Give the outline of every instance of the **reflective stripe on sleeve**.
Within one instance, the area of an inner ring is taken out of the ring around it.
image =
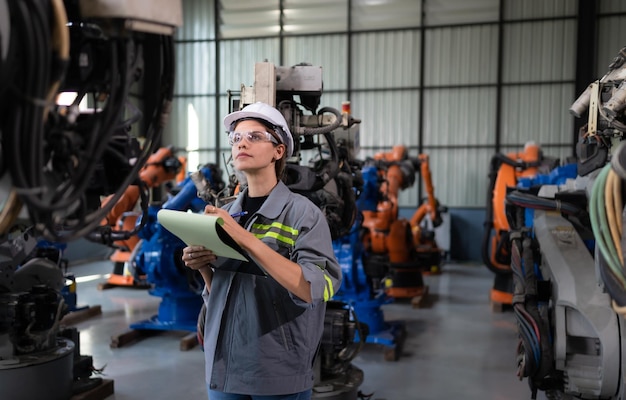
[[[298,230],[288,226],[284,225],[279,222],[273,222],[270,224],[253,224],[250,230],[257,238],[271,237],[290,246],[295,246],[295,241],[298,235]]]
[[[333,284],[331,278],[325,273],[324,272],[324,277],[326,281],[326,284],[324,290],[324,301],[326,302],[331,299],[333,292],[334,294],[333,288]]]

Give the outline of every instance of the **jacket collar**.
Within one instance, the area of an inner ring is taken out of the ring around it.
[[[268,197],[261,207],[257,212],[258,213],[269,219],[277,219],[284,207],[286,200],[291,193],[290,189],[281,181],[279,180],[276,186],[273,188]],[[242,204],[244,196],[248,193],[248,188],[246,187],[242,193],[235,200],[230,208],[230,212],[238,212],[242,210]]]

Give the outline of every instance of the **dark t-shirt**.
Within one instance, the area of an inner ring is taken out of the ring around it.
[[[242,211],[246,211],[248,213],[240,217],[239,221],[238,221],[241,226],[245,226],[247,221],[255,212],[259,210],[262,205],[269,196],[254,197],[250,197],[246,194],[242,203]]]

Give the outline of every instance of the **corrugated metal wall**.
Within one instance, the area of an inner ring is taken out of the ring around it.
[[[564,159],[572,156],[576,137],[574,119],[567,110],[576,98],[576,70],[578,38],[578,0],[422,0],[323,0],[314,2],[302,0],[184,0],[184,25],[177,33],[177,63],[176,99],[172,117],[164,141],[190,150],[190,169],[205,162],[219,162],[223,168],[222,154],[229,154],[220,120],[228,112],[227,91],[253,85],[254,63],[267,60],[277,65],[289,66],[304,62],[323,67],[324,89],[321,105],[340,108],[343,100],[350,100],[354,117],[361,119],[361,159],[400,144],[407,145],[410,155],[428,153],[437,198],[447,207],[482,207],[486,205],[489,161],[496,152],[519,152],[528,140],[540,143],[546,155]],[[597,35],[597,60],[591,60],[599,78],[620,49],[626,36],[626,2],[618,0],[598,0]],[[418,183],[400,194],[401,207],[416,207],[422,194]]]

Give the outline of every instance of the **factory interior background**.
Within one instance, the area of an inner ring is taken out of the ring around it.
[[[535,214],[536,240],[544,246],[534,252],[553,287],[538,283],[539,305],[530,310],[512,306],[526,297],[515,289],[509,267],[529,255],[525,244],[506,250],[506,261],[496,257],[494,230],[499,217],[493,211],[522,212],[502,206],[494,206],[494,180],[503,164],[514,179],[537,174],[538,156],[554,169],[575,165],[594,178],[609,158],[591,166],[580,161],[581,153],[592,159],[596,150],[581,133],[591,123],[585,103],[577,116],[573,106],[595,81],[614,83],[610,90],[621,95],[623,75],[608,73],[621,67],[626,35],[626,1],[612,0],[180,0],[180,24],[173,32],[174,82],[171,105],[159,144],[184,160],[182,179],[208,171],[227,184],[233,169],[228,160],[230,148],[221,119],[251,92],[262,93],[266,77],[272,93],[275,75],[296,71],[324,83],[316,89],[290,89],[303,105],[310,98],[320,102],[304,112],[350,119],[354,125],[343,124],[346,160],[360,166],[378,165],[378,174],[395,172],[403,178],[394,194],[395,219],[406,224],[418,217],[424,240],[419,242],[423,265],[399,271],[397,276],[376,276],[377,284],[367,280],[362,266],[343,282],[353,285],[344,299],[362,306],[372,334],[350,348],[356,353],[346,362],[337,379],[319,390],[314,398],[334,400],[510,399],[624,399],[623,318],[612,309],[622,298],[612,296],[626,280],[605,265],[623,264],[623,256],[602,262],[607,245],[596,251],[596,270],[591,252],[579,250],[592,240],[598,217],[582,218],[582,240],[552,239],[551,232],[563,232],[563,225],[551,219],[552,214]],[[171,271],[157,271],[158,282],[139,282],[130,263],[116,258],[120,249],[80,236],[63,246],[63,262],[70,273],[76,309],[63,320],[80,335],[80,352],[93,358],[93,373],[106,383],[72,396],[70,400],[205,399],[204,360],[195,335],[195,323],[153,328],[154,318],[183,311],[163,300],[180,290]],[[547,205],[522,196],[508,200],[518,206],[579,216],[579,198],[565,197]],[[598,110],[597,136],[607,135],[600,148],[626,132],[622,105],[617,105],[608,127],[601,122],[609,117]],[[184,186],[172,179],[152,188],[150,202],[174,201]],[[138,107],[155,107],[155,88],[147,84],[130,94]],[[7,399],[36,399],[40,392],[11,384]],[[25,378],[40,381],[55,388],[55,371],[45,368]],[[3,365],[0,351],[0,382],[22,382],[19,373]],[[314,168],[321,161],[302,144],[299,164]],[[394,279],[411,281],[394,292],[384,286]],[[529,348],[544,335],[551,337],[531,357]],[[156,55],[145,53],[146,70],[162,61]],[[185,279],[183,290],[198,291],[198,284]],[[576,182],[590,193],[591,185],[585,178]],[[542,301],[551,306],[551,315],[542,314]],[[503,155],[528,164],[502,162]],[[382,154],[388,165],[371,163]]]
[[[405,145],[410,155],[428,154],[436,198],[448,208],[452,235],[451,257],[461,260],[480,260],[479,243],[466,231],[482,230],[489,182],[489,161],[495,153],[521,152],[527,142],[539,143],[545,155],[563,160],[573,156],[581,121],[568,112],[572,103],[592,81],[601,78],[621,47],[625,6],[621,1],[527,1],[523,0],[429,1],[402,0],[382,1],[289,1],[282,3],[275,1],[184,1],[184,24],[176,33],[176,82],[171,122],[166,127],[165,142],[189,150],[189,167],[211,162],[223,165],[224,153],[228,149],[220,118],[228,112],[228,93],[254,84],[254,64],[265,61],[287,67],[305,63],[322,68],[323,92],[320,106],[340,108],[343,101],[350,101],[352,116],[361,120],[359,158],[364,159],[397,144]],[[410,214],[425,196],[421,175],[416,177],[417,183],[399,194],[399,206]]]

